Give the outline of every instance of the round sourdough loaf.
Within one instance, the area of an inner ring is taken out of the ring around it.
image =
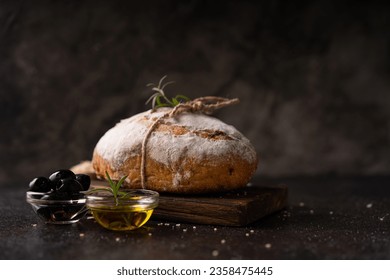
[[[146,188],[160,192],[187,194],[215,192],[235,189],[246,186],[257,167],[257,158],[255,150],[250,141],[233,127],[224,123],[218,119],[201,113],[192,113],[186,112],[173,117],[162,118],[154,128],[148,137],[145,146],[145,172],[144,180]],[[142,144],[149,129],[155,121],[167,112],[168,108],[161,108],[154,111],[150,110],[121,121],[114,127],[107,131],[97,144],[94,150],[92,162],[97,176],[103,178],[107,171],[111,178],[117,180],[124,176],[128,176],[124,184],[127,188],[141,188],[141,170]]]

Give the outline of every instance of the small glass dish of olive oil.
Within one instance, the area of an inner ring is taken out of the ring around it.
[[[141,227],[148,221],[152,214],[155,207],[157,207],[159,199],[159,194],[155,191],[140,189],[129,189],[125,190],[121,190],[121,195],[115,197],[111,194],[106,192],[99,192],[88,195],[86,195],[86,205],[90,210],[95,220],[102,226],[107,229],[115,231],[127,231],[134,230]]]

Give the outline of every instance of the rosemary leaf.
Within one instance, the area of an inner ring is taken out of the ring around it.
[[[115,184],[110,177],[107,171],[105,172],[106,174],[106,176],[111,188],[114,189],[115,188]]]
[[[172,102],[174,106],[176,106],[181,103],[175,98],[172,98]]]
[[[176,98],[177,99],[181,99],[183,101],[187,101],[185,102],[190,101],[190,98],[186,97],[188,96],[182,95],[176,95],[175,99]]]
[[[174,107],[182,103],[190,101],[190,100],[191,99],[186,96],[182,95],[177,95],[173,98],[172,99],[168,98],[165,94],[164,89],[167,85],[174,83],[173,81],[165,82],[167,83],[163,84],[164,79],[168,76],[163,76],[156,87],[154,83],[150,83],[146,86],[151,86],[152,88],[153,93],[148,99],[146,103],[152,102],[152,109],[163,107]]]
[[[122,185],[125,180],[128,176],[125,176],[121,178],[117,184],[116,188],[116,192],[118,192],[119,189]]]

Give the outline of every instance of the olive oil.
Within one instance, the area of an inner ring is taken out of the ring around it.
[[[153,209],[147,209],[139,207],[130,207],[122,206],[112,207],[106,206],[108,207],[91,208],[92,213],[96,221],[101,225],[106,228],[110,230],[121,231],[125,231],[134,230],[140,227],[146,223],[149,219],[153,212]]]

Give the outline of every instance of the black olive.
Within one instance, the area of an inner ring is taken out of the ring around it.
[[[34,178],[29,184],[29,191],[38,192],[49,192],[52,188],[52,184],[50,180],[48,178],[44,177],[36,177],[38,178]]]
[[[71,196],[66,192],[60,192],[54,191],[50,193],[45,195],[40,199],[42,200],[67,200],[71,199]]]
[[[82,193],[73,193],[75,194],[71,194],[71,199],[74,200],[78,200],[83,198],[86,196]]]
[[[84,191],[87,191],[89,189],[91,181],[90,176],[83,174],[76,174],[76,179],[82,186]]]
[[[71,194],[77,193],[83,190],[83,187],[77,180],[73,179],[61,179],[57,185],[57,192],[65,192]]]
[[[49,178],[50,181],[53,182],[54,185],[58,186],[58,184],[61,179],[75,179],[76,177],[74,173],[70,170],[66,169],[61,169],[51,174]]]

